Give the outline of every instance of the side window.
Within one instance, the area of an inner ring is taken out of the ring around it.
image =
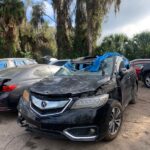
[[[123,62],[122,60],[119,67],[119,71],[123,68],[125,68],[124,60]]]
[[[0,70],[7,68],[7,61],[0,61]]]
[[[25,65],[23,61],[24,60],[14,60],[14,62],[17,67]]]
[[[59,62],[56,62],[52,65],[61,66],[62,66],[67,62],[63,61],[57,61]]]
[[[141,69],[143,66],[143,64],[136,64],[135,67],[137,69]]]

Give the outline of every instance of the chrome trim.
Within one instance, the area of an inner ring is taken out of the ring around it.
[[[68,100],[56,101],[51,101],[43,100],[39,99],[34,96],[31,96],[31,100],[33,104],[37,107],[42,110],[53,109],[61,108],[65,106],[66,106],[66,105],[68,102]],[[45,106],[42,106],[42,103],[45,103]]]
[[[67,128],[69,129],[65,129],[63,132],[64,135],[68,138],[73,141],[95,141],[98,136],[97,135],[89,136],[75,136],[70,133],[68,133],[70,132],[66,130],[75,129],[73,128]],[[85,127],[81,127],[79,128],[83,128]],[[76,126],[76,128],[77,128],[77,127]],[[91,128],[92,128],[92,127],[91,126]]]
[[[50,116],[54,115],[58,115],[64,112],[71,103],[73,99],[71,98],[69,98],[69,101],[63,109],[62,111],[55,113],[44,114],[44,115],[38,112],[32,107],[31,102],[30,100],[30,106],[31,110],[38,114],[38,115],[44,117],[48,116],[52,115]]]

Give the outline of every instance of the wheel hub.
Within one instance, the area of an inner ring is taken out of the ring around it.
[[[122,120],[121,115],[121,111],[118,107],[114,107],[112,110],[111,114],[111,118],[109,124],[109,131],[111,135],[115,135],[118,131],[121,125]]]
[[[147,76],[146,79],[146,83],[149,87],[150,85],[150,76]]]

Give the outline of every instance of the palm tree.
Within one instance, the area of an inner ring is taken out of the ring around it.
[[[14,54],[17,48],[17,44],[20,42],[17,42],[18,38],[17,28],[22,22],[23,18],[25,18],[24,5],[22,1],[20,0],[0,0],[0,28],[1,28],[3,33],[3,37],[5,40],[4,49],[6,54],[9,54],[6,56],[12,57]]]
[[[88,42],[87,33],[88,29],[87,24],[87,17],[86,2],[85,0],[84,1],[82,0],[77,0],[76,5],[76,14],[75,25],[76,23],[75,29],[75,33],[73,49],[74,49],[75,53],[78,53],[79,56],[83,56],[88,55],[88,44],[87,40]]]
[[[70,8],[72,1],[73,0],[52,0],[52,4],[56,15],[57,29],[56,38],[58,50],[58,58],[64,57],[67,56],[69,57],[69,55],[72,51],[72,27],[70,13]]]
[[[96,48],[96,44],[97,38],[100,35],[101,31],[101,27],[103,20],[105,16],[108,12],[111,6],[114,4],[115,10],[116,13],[119,9],[119,6],[121,2],[121,0],[76,0],[76,9],[75,30],[75,34],[72,34],[72,29],[71,14],[70,12],[73,0],[52,0],[52,4],[56,14],[57,26],[57,32],[56,36],[58,51],[58,57],[70,56],[69,55],[69,53],[72,53],[72,48],[77,55],[92,55],[95,48]],[[76,35],[73,38],[72,35]],[[73,49],[72,47],[72,42],[73,43]]]
[[[88,46],[89,54],[91,55],[96,47],[97,37],[100,35],[101,31],[101,27],[103,20],[105,16],[108,12],[111,6],[114,4],[114,6],[115,14],[118,10],[119,12],[119,8],[121,1],[122,0],[104,0],[98,1],[100,0],[95,0],[95,2],[90,0],[90,1],[87,0],[87,8],[89,13],[88,14],[88,30],[89,28],[88,34],[88,38],[89,48]],[[92,4],[93,8],[91,10],[91,6]]]
[[[38,3],[40,4],[33,5],[32,10],[33,8],[31,23],[37,30],[44,22],[44,15],[45,14],[44,10],[45,12],[44,8],[45,10],[44,5],[43,3]]]
[[[99,49],[100,50],[104,53],[104,52],[109,51],[116,51],[122,54],[126,55],[126,45],[128,44],[129,40],[127,36],[123,34],[115,34],[108,36],[104,38]]]

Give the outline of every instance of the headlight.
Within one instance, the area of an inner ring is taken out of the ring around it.
[[[82,98],[78,100],[73,104],[72,109],[88,108],[94,108],[102,106],[108,101],[109,95],[110,94],[103,94],[105,95],[101,95],[93,97]]]
[[[28,91],[26,90],[24,90],[23,95],[22,97],[24,101],[29,102],[29,99],[30,95]]]

